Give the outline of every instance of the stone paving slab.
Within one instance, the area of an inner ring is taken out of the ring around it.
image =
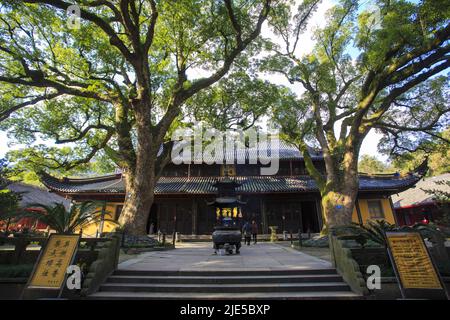
[[[284,270],[288,269],[297,270],[322,269],[332,268],[332,263],[275,243],[259,243],[249,246],[242,246],[240,255],[215,255],[212,247],[212,243],[206,242],[199,243],[185,243],[177,244],[177,248],[173,250],[148,252],[140,254],[135,258],[125,261],[119,264],[119,269],[126,270],[152,270],[185,271],[197,270],[204,271],[208,270],[233,271],[260,270]]]

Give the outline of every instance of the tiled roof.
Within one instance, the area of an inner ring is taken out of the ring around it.
[[[257,146],[246,148],[240,148],[236,147],[230,150],[220,150],[217,155],[212,155],[204,151],[202,158],[204,162],[212,163],[210,162],[223,163],[232,161],[236,162],[237,158],[243,162],[244,158],[247,164],[250,159],[258,159],[262,156],[277,158],[283,160],[303,159],[302,155],[297,148],[289,144],[282,140],[274,139],[263,142],[258,142]],[[323,155],[321,151],[309,147],[309,153],[313,160],[319,160],[323,159]],[[174,162],[181,162],[183,158],[182,153],[173,159]],[[191,149],[192,153],[194,151],[192,147]],[[183,143],[181,141],[180,147]],[[161,148],[160,153],[163,152]],[[193,159],[194,155],[192,155]]]
[[[419,181],[414,187],[402,192],[397,195],[392,196],[393,203],[395,208],[399,208],[434,203],[433,195],[425,192],[424,190],[438,190],[450,193],[450,187],[447,185],[440,185],[435,183],[438,181],[450,181],[450,173],[446,173],[438,176],[425,178]]]
[[[282,193],[317,192],[318,188],[314,180],[309,176],[237,176],[236,181],[242,185],[235,190],[239,193]],[[64,194],[75,193],[124,193],[124,184],[121,174],[112,175],[85,179],[59,179],[46,174],[42,174],[42,182],[50,189]],[[218,180],[226,177],[161,177],[156,186],[155,194],[215,194],[218,190],[212,185]],[[381,190],[400,191],[405,189],[417,182],[420,177],[411,174],[405,177],[393,176],[389,175],[383,176],[373,176],[361,175],[359,179],[360,181],[360,191],[374,191]]]
[[[30,205],[39,204],[51,206],[57,203],[61,203],[68,209],[70,206],[70,201],[63,197],[54,193],[50,193],[46,188],[26,184],[18,182],[15,182],[8,185],[7,189],[21,194],[22,198],[19,203],[20,207],[23,208],[29,207]]]

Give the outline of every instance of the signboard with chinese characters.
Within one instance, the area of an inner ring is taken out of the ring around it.
[[[404,298],[408,297],[413,298],[445,298],[446,295],[444,286],[420,233],[416,232],[386,232],[386,238],[388,246],[390,258],[396,272],[400,287]]]
[[[79,243],[80,235],[73,235],[51,234],[49,239],[39,258],[27,288],[33,289],[35,288],[46,289],[61,289],[64,283],[67,267],[71,264]]]

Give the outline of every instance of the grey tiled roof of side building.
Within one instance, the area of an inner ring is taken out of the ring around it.
[[[15,182],[8,185],[6,188],[14,192],[20,193],[22,197],[19,203],[21,208],[29,207],[36,204],[40,204],[48,206],[52,206],[56,203],[61,203],[68,209],[70,206],[70,200],[63,197],[54,193],[49,192],[48,190],[43,187],[36,186],[18,182]]]
[[[243,193],[312,192],[318,191],[315,181],[310,176],[237,176],[235,180],[243,185],[237,188],[237,193]],[[85,179],[58,179],[45,174],[41,180],[48,188],[58,192],[67,193],[87,193],[91,192],[106,193],[124,193],[124,183],[121,174]],[[161,177],[156,186],[155,194],[214,194],[217,190],[213,186],[214,182],[224,177]],[[388,190],[401,190],[415,183],[420,178],[415,175],[409,175],[405,177],[397,177],[389,176],[385,177],[375,176],[360,176],[360,190],[365,191]]]
[[[446,173],[438,176],[424,178],[417,182],[415,186],[409,189],[398,194],[392,196],[393,203],[395,208],[399,208],[404,207],[413,206],[432,203],[434,202],[434,196],[431,194],[425,192],[424,190],[438,190],[450,193],[450,186],[446,185],[440,185],[435,183],[438,181],[450,181],[450,173]]]

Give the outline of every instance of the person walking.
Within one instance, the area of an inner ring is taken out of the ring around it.
[[[254,244],[258,243],[257,242],[258,225],[257,225],[255,220],[252,221],[251,229],[252,237]]]
[[[247,221],[246,221],[243,227],[244,239],[244,241],[246,245],[250,245],[251,237],[251,233],[252,229],[250,223]]]

